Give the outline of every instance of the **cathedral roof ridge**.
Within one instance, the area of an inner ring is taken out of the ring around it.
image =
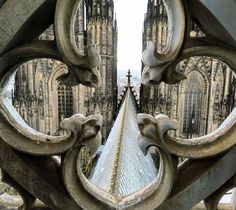
[[[116,119],[112,129],[110,133],[94,171],[91,177],[91,181],[96,185],[106,191],[108,191],[117,195],[124,196],[128,195],[140,189],[144,186],[150,183],[157,175],[157,171],[153,162],[150,155],[145,157],[141,151],[138,146],[138,138],[140,134],[137,121],[137,112],[133,98],[131,87],[127,87],[124,100],[121,108]]]
[[[118,105],[118,110],[120,110],[120,109],[123,104],[128,91],[130,90],[130,92],[133,102],[134,100],[135,107],[137,112],[139,112],[140,109],[138,103],[137,95],[135,89],[134,91],[134,86],[132,86],[131,81],[131,79],[132,75],[130,70],[129,68],[127,75],[126,74],[127,80],[127,85],[125,85],[123,90],[122,91],[122,95],[121,93]]]

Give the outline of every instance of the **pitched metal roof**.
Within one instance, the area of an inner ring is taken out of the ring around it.
[[[102,189],[121,196],[125,196],[131,194],[149,184],[155,179],[157,175],[157,171],[153,161],[150,154],[145,157],[141,151],[138,146],[138,139],[140,134],[137,122],[137,117],[136,106],[134,101],[134,97],[129,85],[125,94],[125,98],[122,105],[116,120],[100,157],[93,173],[90,181]]]

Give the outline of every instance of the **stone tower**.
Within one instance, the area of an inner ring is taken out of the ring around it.
[[[97,49],[101,56],[101,62],[98,68],[100,72],[101,76],[101,84],[100,88],[89,90],[91,91],[86,90],[86,97],[90,99],[90,103],[84,105],[87,113],[90,114],[94,113],[103,115],[103,126],[102,130],[103,136],[107,136],[111,128],[114,118],[116,114],[117,100],[117,26],[116,19],[114,15],[114,5],[113,0],[86,0],[87,7],[86,5],[87,11],[86,10],[87,18],[87,44],[96,44]]]
[[[141,135],[138,126],[138,121],[137,117],[138,109],[138,105],[135,92],[131,83],[131,78],[132,76],[130,70],[128,70],[127,78],[127,84],[124,89],[118,114],[101,154],[95,167],[90,177],[91,182],[98,186],[99,188],[116,195],[120,199],[135,192],[136,192],[154,181],[158,173],[158,171],[150,153],[145,156],[138,146]]]
[[[236,80],[234,74],[227,65],[220,61],[211,57],[199,57],[195,56],[182,61],[176,66],[177,70],[183,73],[189,78],[175,85],[167,85],[162,82],[161,84],[149,87],[141,85],[141,107],[143,112],[155,115],[159,113],[165,113],[170,117],[179,121],[179,128],[176,135],[185,138],[190,138],[204,135],[214,130],[219,126],[232,110],[235,104],[235,90]],[[168,47],[168,43],[167,39],[168,35],[168,18],[165,7],[162,0],[149,0],[145,17],[143,35],[143,50],[147,47],[148,41],[152,41],[155,43],[157,52],[162,53]],[[192,37],[198,37],[205,36],[200,30],[196,24],[192,22],[192,30],[189,35]]]
[[[102,60],[98,68],[101,73],[102,83],[100,88],[89,88],[82,85],[74,87],[68,87],[58,82],[57,78],[68,70],[66,65],[58,61],[50,59],[39,59],[27,62],[20,66],[16,74],[15,85],[12,96],[14,106],[28,124],[32,127],[39,131],[53,135],[58,135],[64,133],[59,127],[60,122],[63,118],[68,117],[75,113],[81,113],[85,115],[95,114],[101,114],[104,120],[102,132],[104,140],[106,138],[116,114],[117,98],[117,30],[116,21],[114,17],[114,5],[112,0],[94,0],[92,1],[88,0],[86,1],[81,1],[78,7],[76,17],[74,23],[74,28],[75,42],[78,50],[82,55],[84,52],[84,47],[89,44],[95,44],[98,51],[101,55]],[[40,39],[53,40],[54,36],[53,28],[51,27],[40,36]]]

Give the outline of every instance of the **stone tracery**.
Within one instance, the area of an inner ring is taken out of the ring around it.
[[[141,135],[140,147],[144,152],[152,145],[159,147],[161,162],[157,181],[149,186],[135,193],[120,200],[116,197],[93,186],[84,175],[81,170],[81,148],[88,147],[92,159],[95,157],[101,142],[101,134],[102,120],[100,116],[88,116],[76,115],[62,121],[62,127],[72,130],[70,134],[62,137],[54,137],[37,132],[25,125],[7,101],[2,89],[0,103],[1,108],[0,137],[0,164],[3,169],[7,173],[29,193],[25,195],[29,202],[25,204],[27,208],[33,208],[34,198],[39,198],[49,207],[53,209],[77,209],[81,208],[88,209],[144,209],[187,209],[206,197],[207,208],[214,209],[210,203],[216,204],[214,198],[208,196],[212,194],[234,176],[236,171],[235,160],[235,109],[218,129],[208,135],[188,141],[171,137],[167,132],[177,128],[175,123],[166,116],[161,114],[156,117],[144,114],[138,115],[138,122]],[[0,48],[1,55],[0,59],[1,89],[5,88],[10,77],[14,73],[13,69],[23,62],[34,58],[43,57],[58,59],[68,65],[71,73],[61,80],[68,84],[68,78],[77,77],[70,85],[74,85],[78,82],[88,85],[99,85],[99,75],[96,68],[101,58],[93,46],[89,48],[87,55],[82,55],[75,51],[75,47],[70,41],[67,35],[72,33],[65,24],[69,24],[74,13],[74,8],[80,2],[73,0],[67,4],[63,1],[58,1],[56,6],[55,27],[57,48],[54,42],[38,41],[30,42],[22,45],[16,40],[5,39],[14,48],[9,51],[5,45]],[[183,46],[185,22],[183,1],[176,2],[165,0],[168,10],[168,16],[177,18],[169,21],[169,30],[173,33],[171,50],[164,62],[155,56],[155,47],[151,45],[144,54],[144,62],[147,66],[143,75],[144,82],[159,82],[163,80],[170,83],[176,82],[184,78],[183,74],[176,72],[175,67],[182,60],[191,56],[212,56],[222,60],[235,71],[236,63],[235,64],[236,52],[233,46],[229,47],[223,43],[216,46],[206,43],[202,44],[201,40],[194,40],[197,45],[193,44],[187,47]],[[194,173],[198,169],[197,178],[190,177],[189,183],[183,182],[185,170]],[[191,158],[177,169],[175,156]],[[181,201],[191,188],[194,195],[189,201],[179,206]],[[64,155],[61,166],[59,166],[49,155]],[[218,183],[212,184],[214,171],[221,175]],[[207,183],[209,177],[211,185],[206,190],[201,187]],[[35,10],[40,9],[41,3],[37,0],[34,6]],[[38,169],[50,170],[51,174],[42,174]],[[177,29],[178,22],[182,25],[177,31],[171,31],[171,28]],[[58,175],[61,169],[63,174],[63,180]],[[0,9],[4,11],[4,6],[12,1],[7,1]],[[29,21],[35,14],[24,18]],[[39,184],[45,191],[37,190]],[[212,156],[217,156],[216,160],[208,158]],[[198,195],[197,189],[205,193]],[[27,28],[22,22],[19,27]],[[26,171],[30,171],[29,177],[25,175]],[[55,15],[50,10],[48,14]],[[225,169],[223,176],[221,168]],[[146,79],[147,74],[152,76]],[[90,77],[84,73],[90,73]],[[199,161],[194,159],[206,159]],[[192,166],[188,168],[190,161]],[[233,164],[229,166],[224,163]],[[41,156],[40,159],[34,156]],[[30,158],[27,154],[32,154]],[[13,166],[12,162],[17,163]],[[179,202],[177,193],[180,197]],[[45,28],[44,24],[40,25]]]

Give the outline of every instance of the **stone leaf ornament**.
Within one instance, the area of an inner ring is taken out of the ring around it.
[[[63,119],[61,123],[62,128],[71,130],[74,135],[75,141],[76,142],[74,146],[81,145],[79,146],[84,146],[88,147],[90,154],[91,158],[95,157],[100,145],[101,145],[101,139],[102,139],[100,131],[102,124],[102,116],[98,115],[93,115],[86,117],[84,115],[80,114],[76,114],[72,116],[73,117]]]
[[[186,139],[178,138],[174,137],[167,132],[169,130],[176,130],[178,127],[176,122],[169,119],[166,115],[162,114],[157,115],[155,118],[150,115],[144,114],[138,114],[140,132],[144,138],[141,138],[139,145],[143,152],[146,154],[150,146],[156,146],[164,148],[169,152],[174,155],[181,157],[192,158],[196,159],[207,158],[218,155],[228,150],[234,146],[236,142],[234,136],[235,136],[236,110],[235,108],[231,113],[221,125],[219,128],[207,135],[200,137],[190,139]]]
[[[95,45],[89,45],[86,49],[84,55],[79,53],[75,43],[74,30],[73,23],[74,25],[74,20],[76,16],[77,9],[80,2],[79,0],[73,0],[67,1],[59,0],[57,2],[55,14],[55,33],[57,46],[60,52],[63,56],[65,58],[66,62],[70,64],[74,70],[70,71],[68,75],[65,75],[59,78],[64,84],[71,86],[78,85],[79,83],[83,84],[87,86],[94,87],[100,86],[101,81],[99,72],[97,68],[101,61],[100,54],[96,50]]]
[[[147,85],[157,84],[162,81],[171,84],[176,83],[187,77],[181,73],[175,70],[175,68],[167,68],[170,64],[178,55],[181,50],[184,41],[185,29],[185,15],[183,3],[181,0],[172,1],[170,0],[163,0],[164,5],[166,9],[168,18],[168,35],[167,42],[168,48],[162,53],[158,53],[154,44],[154,43],[150,41],[146,49],[143,53],[142,57],[142,61],[145,66],[142,72],[142,84]]]
[[[100,129],[102,120],[100,116],[90,116],[86,118],[82,114],[78,114],[62,121],[61,126],[66,129],[70,129],[77,140],[76,143],[66,154],[62,164],[63,172],[64,182],[69,193],[77,203],[80,206],[85,209],[142,209],[147,205],[151,210],[155,208],[163,202],[169,194],[174,181],[174,166],[172,162],[172,157],[162,149],[160,149],[160,154],[161,158],[160,163],[160,169],[159,175],[152,183],[140,190],[130,195],[123,197],[111,194],[97,187],[88,180],[82,171],[82,165],[81,161],[82,157],[82,150],[84,146],[89,148],[91,158],[94,158],[101,141]],[[141,202],[144,198],[146,202]],[[168,130],[170,128],[164,128]]]
[[[43,134],[34,130],[26,124],[15,110],[10,101],[6,96],[6,91],[9,85],[9,81],[15,73],[15,69],[25,62],[39,58],[52,58],[63,62],[67,65],[69,73],[58,78],[65,84],[72,86],[82,84],[93,87],[100,86],[100,75],[97,68],[100,62],[100,57],[94,45],[88,46],[85,55],[80,55],[76,50],[75,44],[71,42],[72,37],[73,20],[75,11],[79,1],[69,1],[69,5],[63,3],[66,1],[58,1],[56,5],[54,0],[41,1],[39,0],[33,4],[35,5],[30,5],[35,12],[26,14],[18,21],[17,14],[23,11],[16,11],[16,15],[11,16],[9,11],[12,6],[12,1],[5,2],[0,11],[0,15],[4,17],[5,22],[11,22],[7,25],[3,21],[2,25],[7,29],[4,30],[13,32],[7,36],[3,36],[1,42],[1,52],[3,52],[0,58],[0,73],[1,79],[0,84],[1,88],[0,103],[1,108],[0,112],[2,120],[0,124],[2,131],[0,135],[1,139],[16,149],[29,154],[42,155],[50,155],[63,153],[71,147],[74,143],[74,138],[70,135],[55,137]],[[26,40],[29,42],[21,46],[21,38],[14,38],[17,36],[22,36],[21,32],[27,32],[29,36],[26,37],[33,39],[35,35],[41,33],[42,28],[46,29],[47,26],[51,24],[54,18],[55,24],[55,41],[34,41]],[[32,30],[28,31],[29,25],[24,23],[32,22],[36,18],[40,19],[37,15],[43,9],[48,18],[46,20],[42,19],[42,26],[39,22],[35,23],[36,30]],[[22,5],[28,5],[27,1],[17,2],[15,6],[21,8],[26,11],[30,10]],[[8,45],[4,41],[15,47],[13,50],[9,50]],[[52,6],[56,11],[56,15],[53,19]],[[58,21],[67,22],[59,26]],[[71,51],[75,53],[73,59],[71,59]],[[17,22],[17,26],[11,24]],[[68,38],[61,37],[64,35]]]
[[[138,123],[141,134],[139,144],[141,150],[146,154],[150,148],[154,146],[159,148],[159,153],[161,159],[163,155],[169,156],[169,162],[162,162],[165,164],[169,164],[168,176],[171,174],[173,180],[177,180],[173,186],[170,181],[161,192],[166,193],[163,201],[157,209],[164,210],[170,209],[170,206],[173,207],[173,203],[180,206],[175,209],[182,210],[182,208],[178,201],[182,196],[186,197],[189,191],[179,184],[184,182],[187,173],[199,173],[200,177],[204,176],[208,177],[212,177],[212,168],[223,168],[225,158],[227,162],[235,158],[235,136],[236,108],[231,113],[218,129],[207,135],[201,137],[190,139],[186,139],[176,138],[169,134],[168,131],[178,129],[177,122],[170,120],[165,114],[160,114],[155,117],[147,114],[138,114]],[[230,169],[224,176],[225,181],[218,190],[217,184],[212,184],[213,188],[206,191],[204,187],[202,193],[206,193],[213,192],[204,200],[207,210],[216,210],[223,195],[231,189],[235,187],[235,174],[234,169]],[[193,190],[199,187],[199,191],[202,183],[190,178],[187,182],[187,186]],[[181,157],[190,158],[177,167],[176,164],[174,157]],[[226,152],[231,149],[232,148],[231,155],[220,156],[221,154]],[[213,161],[212,156],[217,156],[215,159],[218,164]],[[172,191],[176,192],[170,196],[168,192]],[[186,207],[192,202],[187,202],[185,210],[190,208]],[[195,196],[199,201],[203,198]],[[195,159],[205,159],[200,162]],[[205,169],[206,165],[208,165],[208,170]],[[167,199],[170,199],[166,202],[163,202]],[[161,166],[159,170],[163,169]]]

